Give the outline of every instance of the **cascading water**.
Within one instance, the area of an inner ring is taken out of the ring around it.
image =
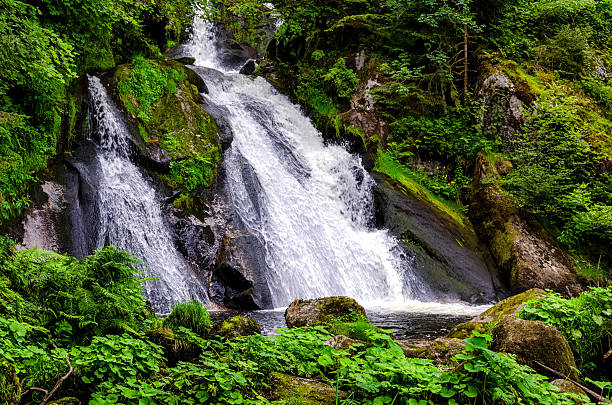
[[[427,298],[427,286],[411,270],[409,261],[395,239],[384,230],[377,230],[372,228],[373,206],[371,194],[372,180],[358,158],[339,146],[326,146],[320,134],[300,109],[262,78],[251,78],[224,69],[214,42],[213,25],[196,17],[192,37],[186,48],[196,59],[196,69],[207,82],[209,93],[206,97],[208,103],[222,110],[235,138],[225,157],[228,192],[236,213],[248,231],[259,239],[265,250],[265,276],[275,307],[287,306],[294,298],[312,298],[335,295],[349,295],[363,303],[400,302],[416,298]]]
[[[206,292],[180,253],[175,249],[171,235],[163,220],[159,199],[153,187],[140,171],[130,160],[129,132],[120,112],[113,104],[99,78],[89,76],[89,90],[91,103],[90,116],[90,138],[96,142],[96,160],[90,164],[88,170],[97,172],[95,176],[98,180],[95,229],[89,230],[92,246],[97,248],[108,245],[112,245],[135,254],[149,271],[148,276],[160,279],[144,283],[145,295],[157,313],[168,313],[173,303],[193,299],[208,302]]]

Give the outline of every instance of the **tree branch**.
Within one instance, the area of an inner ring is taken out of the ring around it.
[[[559,378],[569,381],[581,389],[586,393],[593,399],[599,402],[610,403],[610,401],[604,397],[591,390],[585,386],[570,378],[562,373],[534,360],[534,364],[549,372],[555,376]]]
[[[47,393],[41,402],[40,405],[45,405],[49,402],[52,397],[65,381],[73,372],[74,370],[73,366],[71,364],[70,359],[66,356],[66,361],[69,367],[69,371],[62,377],[56,383],[52,390]]]

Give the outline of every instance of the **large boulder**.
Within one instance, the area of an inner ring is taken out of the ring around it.
[[[366,317],[365,309],[352,298],[339,296],[340,297],[330,297],[308,300],[297,299],[291,303],[285,312],[285,318],[287,326],[291,328],[309,326],[324,325],[337,318],[352,314],[355,314],[359,316]]]
[[[346,393],[341,391],[337,392],[334,388],[320,381],[292,376],[286,374],[274,373],[272,377],[270,400],[282,400],[286,403],[297,403],[309,405],[333,405],[337,403],[337,399],[343,400],[347,397]],[[294,399],[294,402],[289,401]]]
[[[492,328],[491,332],[493,339],[491,349],[495,351],[514,354],[518,362],[526,364],[539,371],[536,361],[569,376],[576,376],[576,366],[574,356],[566,339],[557,329],[540,321],[529,321],[510,316],[505,316]]]
[[[235,316],[213,324],[212,335],[221,336],[230,339],[237,337],[261,334],[261,329],[259,324],[254,320],[250,318],[241,316]]]
[[[573,295],[580,292],[581,287],[572,261],[549,233],[534,220],[528,220],[521,212],[516,202],[501,186],[502,176],[511,170],[511,164],[498,156],[492,159],[483,153],[478,158],[474,177],[472,198],[470,204],[470,216],[480,238],[487,243],[504,279],[508,282],[512,292],[517,293],[533,288],[551,289],[566,295]]]
[[[419,185],[411,183],[409,179],[394,180],[382,173],[373,173],[373,177],[377,184],[374,189],[377,225],[386,228],[399,240],[404,251],[411,260],[411,269],[429,287],[419,289],[423,299],[429,299],[433,296],[439,299],[462,300],[480,304],[495,302],[506,295],[504,289],[485,245],[480,242],[469,221],[450,211],[442,203],[432,199]]]
[[[469,321],[460,324],[456,326],[449,332],[448,337],[463,339],[470,337],[474,331],[482,333],[486,332],[491,322],[498,321],[503,316],[515,316],[527,301],[537,298],[541,298],[548,295],[544,290],[538,289],[532,289],[527,291],[507,298],[499,302],[495,305]]]

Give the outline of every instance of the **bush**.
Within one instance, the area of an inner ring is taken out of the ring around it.
[[[339,58],[337,62],[333,66],[323,77],[324,81],[332,88],[333,88],[337,97],[341,99],[348,99],[357,89],[359,83],[359,79],[354,72],[346,67],[346,62],[344,58]]]
[[[203,337],[207,336],[211,326],[211,322],[207,311],[199,301],[192,301],[185,303],[177,303],[173,308],[171,314],[166,317],[163,322],[163,326],[177,331],[181,327],[190,329],[197,334]]]
[[[23,297],[31,308],[27,316],[38,320],[43,327],[49,329],[52,336],[62,341],[84,342],[93,336],[111,332],[134,331],[142,326],[147,316],[146,304],[140,289],[141,282],[133,277],[141,272],[134,266],[139,262],[130,254],[112,247],[106,247],[80,261],[66,256],[34,249],[16,253],[14,258],[4,266],[3,271],[10,281],[12,289]],[[13,316],[19,316],[18,308],[14,308]]]

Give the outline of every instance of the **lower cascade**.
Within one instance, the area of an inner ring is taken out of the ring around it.
[[[143,261],[143,267],[149,269],[145,276],[158,278],[144,283],[145,295],[157,313],[169,313],[172,303],[193,299],[208,302],[207,293],[180,253],[176,250],[172,237],[163,219],[159,198],[150,182],[129,159],[130,142],[130,134],[120,112],[114,105],[99,78],[89,76],[90,110],[90,138],[96,142],[96,159],[80,171],[94,172],[88,177],[97,179],[96,187],[98,200],[94,206],[96,220],[87,231],[90,246],[96,248],[111,245],[127,250]]]

